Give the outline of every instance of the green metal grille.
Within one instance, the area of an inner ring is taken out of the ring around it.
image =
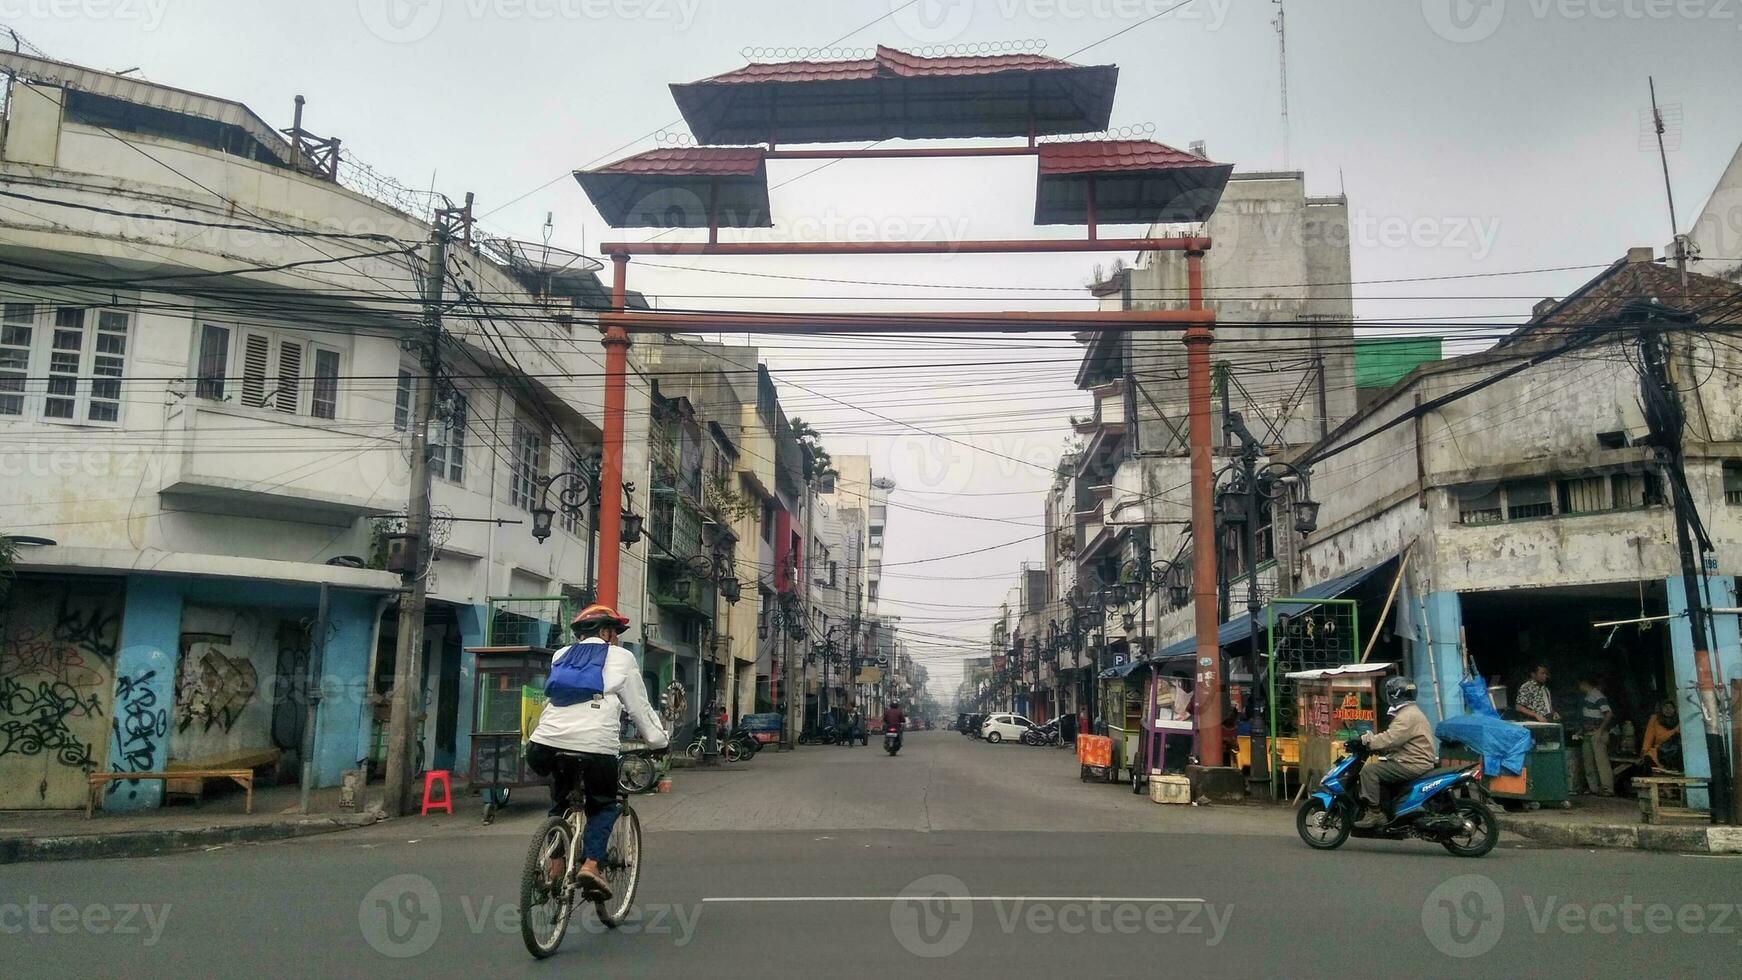
[[[531,646],[553,648],[563,646],[567,641],[567,624],[578,610],[573,602],[564,596],[494,596],[489,598],[490,615],[486,630],[486,646]]]
[[[1359,631],[1357,603],[1353,600],[1278,599],[1269,606],[1270,712],[1272,738],[1297,736],[1299,726],[1296,683],[1287,678],[1287,673],[1330,668],[1354,663],[1358,656]]]

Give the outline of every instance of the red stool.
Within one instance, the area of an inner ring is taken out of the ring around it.
[[[440,810],[449,814],[453,814],[450,775],[449,770],[428,770],[425,775],[421,815],[427,815],[433,810]],[[442,789],[441,800],[432,800],[432,788],[439,782]]]

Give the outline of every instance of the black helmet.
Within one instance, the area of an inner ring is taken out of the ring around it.
[[[1417,685],[1407,677],[1395,676],[1388,679],[1384,686],[1384,693],[1389,710],[1395,713],[1403,704],[1416,702],[1417,696]]]

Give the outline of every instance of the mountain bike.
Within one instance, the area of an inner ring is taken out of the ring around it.
[[[578,786],[571,794],[564,816],[548,818],[533,839],[523,871],[519,906],[522,936],[530,955],[540,959],[553,955],[560,946],[577,905],[583,902],[575,876],[582,863],[581,838],[586,818],[582,806],[582,789]],[[594,901],[595,913],[607,927],[615,928],[623,922],[632,906],[639,877],[641,858],[641,834],[638,816],[629,802],[629,794],[619,787],[619,812],[599,870],[613,893],[609,901]],[[653,755],[655,750],[639,749],[624,751],[624,757]],[[551,875],[552,866],[560,862],[562,874]]]

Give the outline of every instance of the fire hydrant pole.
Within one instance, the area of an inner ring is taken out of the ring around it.
[[[1191,491],[1194,616],[1196,641],[1195,694],[1199,755],[1202,766],[1219,767],[1224,764],[1221,657],[1219,643],[1214,514],[1214,479],[1211,454],[1211,349],[1213,334],[1209,324],[1193,323],[1183,335],[1187,351]],[[1187,251],[1189,309],[1204,310],[1202,250]]]
[[[628,334],[620,323],[613,322],[605,329],[602,343],[605,349],[604,380],[604,417],[598,528],[599,558],[597,602],[615,607],[619,599],[626,400],[627,353],[630,342]],[[613,265],[612,308],[620,313],[626,309],[626,278],[629,255],[619,252],[611,255]]]

